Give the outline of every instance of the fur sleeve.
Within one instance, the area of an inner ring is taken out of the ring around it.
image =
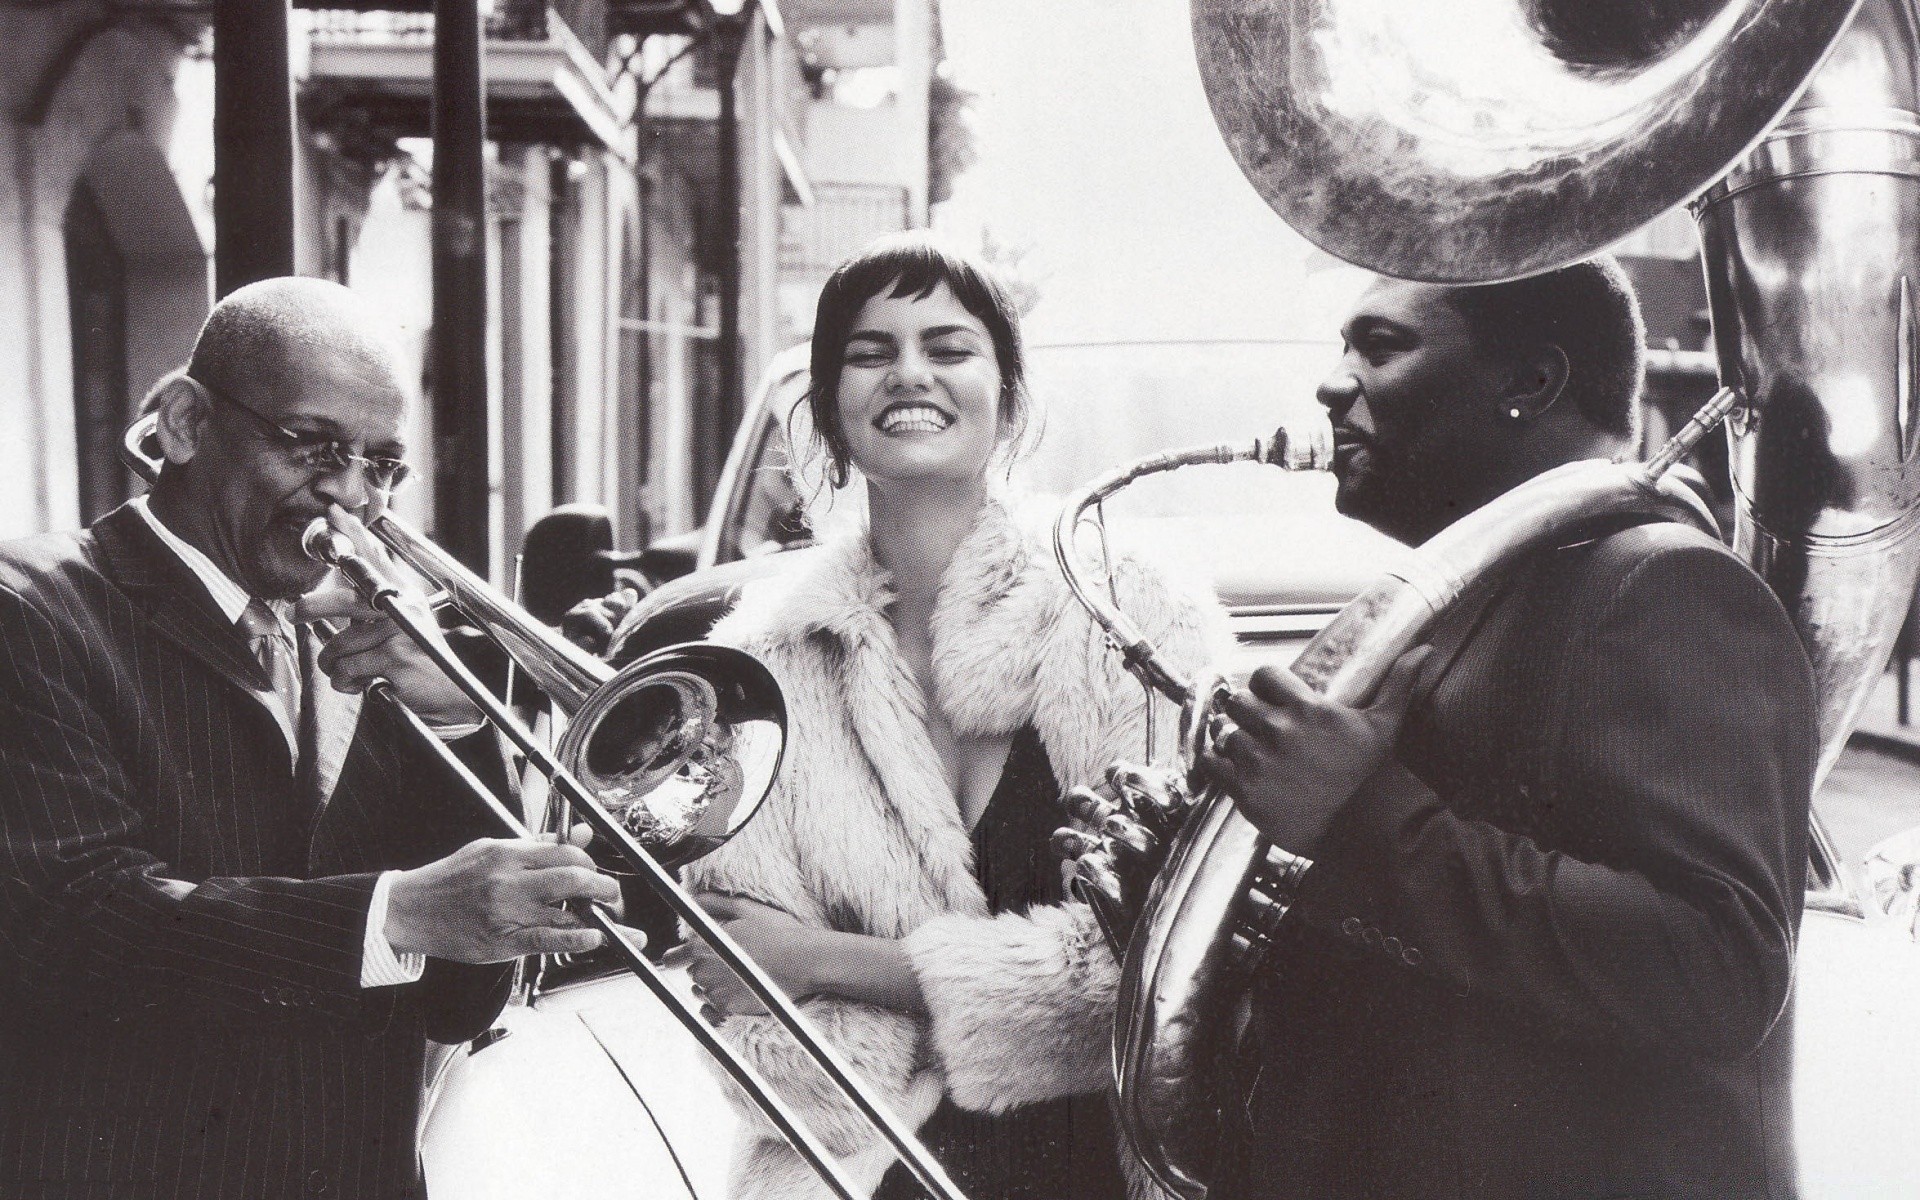
[[[821,876],[820,841],[832,822],[847,822],[845,789],[819,776],[819,764],[835,760],[823,747],[839,744],[837,728],[818,719],[833,703],[833,679],[812,665],[805,651],[778,637],[753,635],[755,612],[746,609],[715,630],[717,639],[755,651],[772,670],[796,710],[787,765],[761,808],[726,844],[683,870],[688,889],[738,895],[777,907],[803,923],[820,928],[844,928],[846,915],[829,912],[833,890]],[[937,1070],[927,1065],[922,1019],[865,1004],[824,997],[805,1001],[801,1010],[823,1038],[882,1101],[915,1127],[930,1114],[942,1091]],[[729,1018],[721,1032],[831,1153],[846,1159],[872,1147],[878,1137],[780,1023],[769,1016]],[[781,1137],[755,1105],[722,1073],[728,1094],[757,1136],[778,1141]],[[759,1168],[774,1173],[775,1154]],[[816,714],[810,724],[800,714]]]
[[[803,1012],[844,1061],[906,1120],[916,1124],[925,1119],[940,1092],[936,1071],[928,1085],[920,1019],[864,1004],[819,997],[802,1005]],[[814,926],[830,927],[816,890],[807,886],[792,837],[792,809],[782,787],[733,841],[685,871],[692,890],[727,892],[771,904]],[[771,1017],[732,1017],[721,1034],[739,1049],[771,1087],[831,1152],[846,1158],[865,1148],[876,1136],[782,1026]],[[760,1136],[777,1139],[780,1135],[745,1095],[727,1079],[728,1095]]]
[[[688,891],[719,893],[743,897],[781,910],[809,925],[829,926],[816,894],[806,885],[793,835],[793,810],[787,787],[777,783],[759,810],[727,843],[682,870],[682,879]]]
[[[783,910],[804,923],[826,928],[829,924],[815,889],[809,886],[804,871],[807,817],[803,809],[808,796],[796,792],[796,765],[809,757],[807,742],[821,736],[798,714],[790,715],[785,762],[760,808],[727,842],[682,870],[682,879],[690,891],[720,892],[745,897]],[[752,652],[767,666],[788,699],[790,713],[799,699],[810,703],[820,687],[805,687],[814,681],[802,657],[780,639],[756,631],[756,609],[774,602],[751,588],[743,604],[713,629],[712,640]]]
[[[1055,1097],[1098,1091],[1108,1083],[1111,1019],[1118,969],[1085,905],[1069,904],[983,919],[958,916],[935,918],[908,936],[904,942],[927,1001],[932,1042],[954,1102],[967,1109],[994,1112]]]

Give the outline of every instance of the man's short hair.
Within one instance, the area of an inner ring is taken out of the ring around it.
[[[1466,286],[1448,289],[1447,297],[1465,321],[1481,355],[1491,358],[1526,355],[1544,345],[1558,346],[1568,359],[1568,377],[1561,399],[1572,401],[1591,424],[1609,433],[1631,437],[1637,430],[1639,401],[1644,369],[1644,326],[1631,280],[1612,256],[1601,256],[1542,274],[1500,284]]]

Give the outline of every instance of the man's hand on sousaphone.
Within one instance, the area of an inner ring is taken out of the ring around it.
[[[1054,833],[1053,848],[1062,858],[1062,877],[1070,894],[1090,904],[1115,954],[1123,953],[1149,890],[1190,810],[1193,793],[1177,771],[1148,768],[1120,760],[1109,767],[1105,779],[1096,784],[1072,789],[1063,799],[1072,823]]]
[[[1417,692],[1433,649],[1422,644],[1399,656],[1366,703],[1353,707],[1325,697],[1284,667],[1266,666],[1254,672],[1246,688],[1230,691],[1217,700],[1219,712],[1231,722],[1197,760],[1198,771],[1232,797],[1243,814],[1274,844],[1291,853],[1313,859],[1335,814],[1365,781],[1390,761],[1411,699]]]
[[[1069,890],[1092,905],[1112,948],[1123,953],[1149,891],[1189,815],[1200,786],[1211,783],[1232,797],[1244,815],[1274,844],[1310,859],[1334,814],[1366,779],[1390,760],[1411,697],[1416,693],[1432,649],[1422,646],[1406,652],[1393,666],[1366,705],[1350,706],[1328,700],[1284,668],[1269,665],[1255,672],[1245,689],[1219,688],[1211,701],[1223,727],[1196,759],[1194,777],[1184,780],[1175,772],[1116,762],[1099,784],[1073,789],[1064,800],[1073,823],[1055,834],[1055,845]]]

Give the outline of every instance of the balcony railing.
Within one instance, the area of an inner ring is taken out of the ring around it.
[[[571,36],[578,40],[596,62],[606,62],[606,0],[494,0],[485,17],[486,38],[502,42],[546,42],[556,37],[552,22],[560,22]],[[428,45],[433,41],[434,21],[432,12],[322,8],[311,10],[308,18],[314,39],[331,44]]]
[[[618,154],[631,153],[625,107],[610,85],[607,66],[553,5],[525,0],[494,0],[486,16],[488,133],[495,140],[571,145],[595,143]],[[431,12],[331,8],[310,10],[309,86],[364,109],[368,120],[390,137],[426,136],[430,126],[434,21]],[[604,12],[604,0],[592,6]]]
[[[877,237],[909,227],[908,190],[898,185],[818,182],[813,183],[813,203],[807,207],[789,206],[783,211],[781,269],[790,276],[804,276],[827,271]]]

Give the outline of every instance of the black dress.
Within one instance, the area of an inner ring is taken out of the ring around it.
[[[1096,1093],[1023,1106],[995,1115],[966,1111],[945,1100],[918,1134],[969,1200],[1120,1200],[1126,1193],[1106,1096]],[[1003,773],[973,833],[974,869],[992,913],[1023,912],[1032,907],[1058,904],[1065,898],[1058,859],[1049,847],[1052,833],[1068,821],[1046,751],[1031,727],[1015,734]],[[911,1200],[924,1194],[909,1172],[897,1162],[882,1181],[875,1200]]]

